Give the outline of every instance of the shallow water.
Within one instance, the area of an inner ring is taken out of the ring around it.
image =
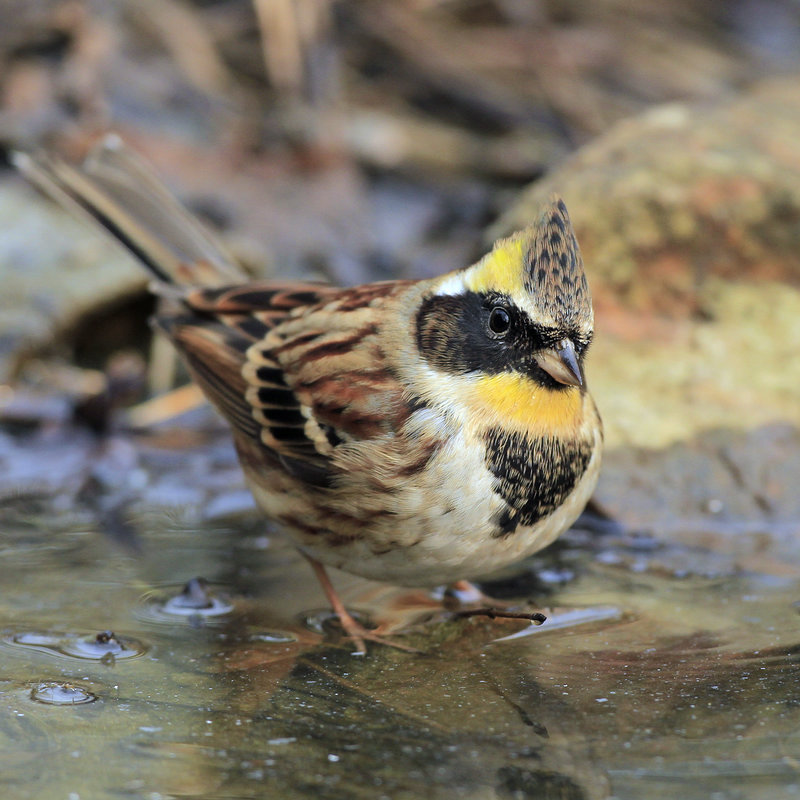
[[[498,595],[531,596],[550,617],[542,627],[501,620],[444,618],[430,598],[336,575],[347,604],[380,619],[420,620],[402,640],[425,651],[421,656],[374,645],[366,658],[353,656],[321,613],[325,602],[306,565],[276,533],[257,522],[230,476],[232,456],[223,449],[193,455],[178,481],[175,453],[149,453],[157,481],[137,475],[138,462],[126,473],[147,501],[115,515],[72,502],[69,496],[6,501],[2,513],[0,684],[0,795],[11,798],[178,797],[452,798],[768,798],[800,796],[800,578],[794,568],[765,571],[732,566],[730,556],[677,544],[670,547],[613,529],[604,535],[580,530],[526,567],[521,576],[488,587]],[[199,575],[209,583],[181,597],[182,585]],[[178,498],[179,511],[156,509],[155,499]],[[186,500],[192,490],[208,503],[199,511]],[[230,513],[207,519],[209,504]],[[122,518],[127,537],[109,522]]]

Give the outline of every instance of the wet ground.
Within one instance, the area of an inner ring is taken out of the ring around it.
[[[303,559],[253,513],[225,437],[208,432],[188,446],[173,433],[98,441],[72,429],[10,436],[3,444],[51,466],[48,483],[8,492],[3,508],[0,774],[0,793],[13,798],[169,797],[464,798],[768,798],[800,796],[799,570],[752,567],[706,543],[671,543],[588,516],[566,539],[487,590],[544,609],[549,618],[540,628],[518,621],[445,618],[429,598],[336,574],[348,605],[376,619],[417,620],[402,640],[424,651],[422,656],[374,646],[366,657],[353,656],[323,614],[324,600]],[[762,555],[785,536],[765,523],[759,530]]]

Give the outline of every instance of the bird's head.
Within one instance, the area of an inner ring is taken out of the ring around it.
[[[579,249],[563,200],[553,199],[535,224],[509,238],[498,241],[490,252],[474,266],[447,275],[423,301],[417,316],[417,339],[421,354],[434,369],[455,374],[478,372],[486,374],[516,373],[552,391],[584,386],[583,360],[593,334],[593,316],[590,296]]]

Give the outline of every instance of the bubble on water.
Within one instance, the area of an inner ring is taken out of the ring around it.
[[[68,705],[79,705],[95,702],[98,698],[95,694],[79,686],[67,683],[47,682],[32,687],[30,695],[31,699],[42,704],[59,706]]]
[[[210,592],[208,582],[202,578],[196,578],[189,581],[183,588],[180,594],[169,598],[163,605],[165,613],[184,616],[199,614],[203,616],[216,616],[227,613],[234,607],[228,602]]]
[[[27,631],[7,636],[4,640],[10,644],[34,649],[54,655],[112,664],[120,660],[126,660],[143,655],[149,649],[144,643],[131,637],[119,636],[110,631],[87,635],[68,633],[47,633]]]
[[[194,578],[183,586],[178,594],[151,593],[143,598],[143,604],[136,615],[145,621],[174,624],[177,617],[186,618],[189,622],[203,625],[215,622],[224,622],[223,618],[233,610],[234,606],[225,596],[212,591],[208,582],[202,578]]]
[[[79,658],[104,661],[109,661],[111,656],[116,661],[136,657],[146,652],[146,647],[136,639],[118,636],[110,631],[104,631],[92,637],[77,638],[66,641],[61,647],[66,654]]]

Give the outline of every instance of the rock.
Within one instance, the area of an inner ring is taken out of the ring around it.
[[[785,281],[800,287],[800,81],[795,78],[766,81],[733,103],[714,109],[675,104],[657,107],[642,115],[624,121],[576,153],[548,177],[534,184],[491,230],[491,239],[529,224],[544,201],[554,190],[565,197],[593,280],[593,289],[598,310],[632,309],[677,317],[707,315],[714,296],[712,278]]]
[[[763,83],[732,103],[713,109],[672,104],[623,122],[581,150],[548,177],[534,184],[489,233],[494,237],[526,225],[552,191],[562,195],[568,205],[587,266],[596,309],[597,340],[588,367],[590,383],[605,419],[609,446],[663,447],[712,428],[746,429],[784,420],[800,426],[800,371],[794,366],[800,342],[800,82],[793,78]]]
[[[86,313],[119,301],[145,286],[144,273],[119,249],[30,188],[19,178],[0,181],[0,274],[2,278],[0,297],[0,382],[7,382],[12,376],[21,356],[33,350],[56,342],[59,333],[81,319]]]
[[[694,554],[684,569],[732,572],[742,568],[778,575],[800,576],[796,558],[800,528],[800,497],[795,489],[800,475],[800,428],[786,424],[773,424],[745,432],[720,429],[699,434],[696,438],[661,448],[618,447],[608,451],[595,498],[606,511],[628,529],[683,545],[682,557]],[[661,563],[666,561],[664,554],[658,555]]]
[[[712,317],[708,319],[657,319],[648,314],[626,316],[608,311],[598,313],[596,342],[588,364],[588,379],[604,419],[608,447],[627,445],[655,448],[686,440],[703,431],[720,428],[746,429],[786,420],[800,426],[800,370],[797,366],[797,355],[800,351],[800,290],[788,285],[771,282],[756,284],[733,282],[715,278],[710,283],[715,294]]]

